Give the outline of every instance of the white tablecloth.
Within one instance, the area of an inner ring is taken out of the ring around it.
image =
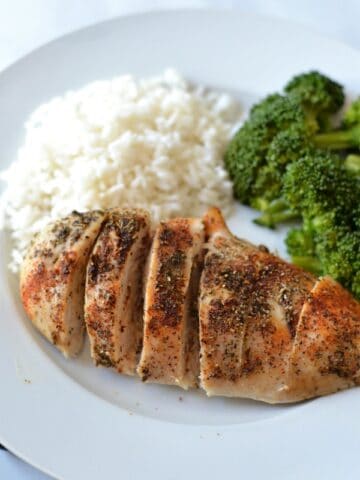
[[[218,6],[239,8],[243,10],[287,18],[294,20],[329,36],[337,38],[360,49],[360,0],[300,0],[230,0],[77,0],[0,0],[0,70],[40,45],[75,29],[123,14],[165,8]],[[0,480],[43,480],[49,478],[16,458],[10,453],[0,450]]]

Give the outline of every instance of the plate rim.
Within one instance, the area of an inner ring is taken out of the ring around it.
[[[214,6],[201,7],[201,6],[174,8],[145,9],[140,12],[130,12],[114,16],[113,18],[93,22],[85,26],[74,29],[64,34],[59,35],[47,42],[43,42],[31,50],[10,63],[0,70],[1,76],[11,70],[19,64],[43,49],[72,36],[75,36],[80,33],[84,33],[88,30],[95,29],[103,25],[124,20],[141,17],[175,14],[190,13],[209,13],[213,12],[226,13],[233,13],[236,15],[243,15],[250,18],[254,18],[277,22],[286,25],[292,25],[311,35],[317,36],[324,40],[335,43],[356,53],[360,53],[360,49],[349,44],[344,41],[331,36],[330,34],[322,33],[311,27],[291,19],[287,19],[278,15],[260,14],[235,7],[220,6],[212,5]]]
[[[9,65],[0,72],[0,81],[15,69],[21,64],[30,60],[33,55],[74,36],[95,30],[102,25],[125,22],[129,19],[138,19],[139,17],[176,15],[180,13],[185,14],[198,13],[205,15],[212,12],[231,13],[232,15],[243,16],[250,19],[261,19],[281,24],[285,26],[292,25],[306,34],[332,43],[344,48],[360,57],[359,50],[340,41],[319,33],[308,27],[304,27],[299,23],[281,18],[247,12],[237,9],[217,7],[205,8],[189,8],[178,9],[162,9],[122,15],[77,29],[41,45]],[[140,428],[155,424],[162,434],[169,428],[177,430],[182,429],[188,431],[199,426],[166,424],[150,418],[137,418],[135,414],[129,421],[129,415],[125,412],[119,413],[120,409],[97,397],[89,401],[88,395],[85,391],[81,393],[83,386],[77,386],[79,395],[84,397],[86,401],[96,405],[100,402],[106,404],[106,409],[116,410],[118,418],[122,417],[124,424],[132,425],[135,420]],[[0,428],[0,442],[17,456],[49,475],[54,477],[58,474],[50,467],[45,466],[28,456],[4,437]],[[230,426],[220,427],[211,425],[203,428],[208,430],[209,443],[214,444],[219,441],[214,435],[217,430],[226,431],[229,439],[237,440],[230,432],[234,433],[236,426]],[[6,283],[5,286],[12,299],[5,300],[3,312],[11,311],[11,304],[15,301]],[[251,425],[241,426],[242,430],[249,434],[251,430],[256,432],[255,439],[258,434],[258,426]],[[41,360],[44,354],[40,351],[30,352],[30,356],[34,356],[34,361]],[[63,378],[59,380],[61,386],[67,389],[68,378],[65,373],[61,372]],[[41,365],[47,374],[51,374],[54,366],[46,365]],[[29,347],[26,337],[18,339],[25,349]],[[274,423],[278,421],[277,417],[261,421],[261,423]],[[321,400],[328,410],[332,409],[327,401],[327,397]],[[4,259],[1,259],[0,269],[4,269]],[[285,432],[291,434],[291,429],[285,428]],[[72,387],[76,384],[71,378]],[[202,439],[197,438],[196,445]],[[2,316],[6,318],[6,313]],[[22,387],[28,388],[24,384]]]

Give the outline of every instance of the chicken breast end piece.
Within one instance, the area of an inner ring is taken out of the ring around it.
[[[360,304],[340,285],[329,277],[322,277],[316,283],[303,307],[292,349],[287,376],[287,384],[282,393],[281,401],[286,402],[298,401],[317,396],[324,395],[355,386],[360,384]]]
[[[37,329],[67,357],[76,356],[82,348],[84,336],[84,322],[83,313],[86,266],[94,243],[104,220],[104,211],[94,211],[81,213],[74,211],[69,216],[50,224],[39,234],[35,238],[28,251],[20,272],[20,294],[25,311]]]

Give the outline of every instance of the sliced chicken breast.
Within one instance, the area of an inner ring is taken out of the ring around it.
[[[204,232],[203,225],[200,219],[175,219],[161,223],[156,231],[149,260],[145,297],[144,318],[144,332],[143,347],[140,361],[137,371],[143,381],[153,382],[179,386],[186,389],[196,385],[199,373],[198,359],[199,355],[197,299],[198,282],[204,238]]]
[[[35,238],[24,261],[20,276],[21,298],[26,312],[39,331],[66,356],[74,356],[82,349],[85,321],[90,340],[91,354],[96,364],[115,368],[119,372],[132,375],[137,372],[143,381],[176,385],[186,389],[199,384],[210,395],[251,398],[271,403],[294,402],[360,385],[360,304],[330,276],[319,279],[269,253],[267,249],[234,237],[229,231],[218,209],[212,207],[203,219],[175,219],[160,223],[151,246],[150,220],[147,213],[138,209],[116,209],[83,213],[74,212],[67,217],[51,224]]]
[[[34,324],[47,339],[51,342],[66,356],[74,356],[79,353],[82,347],[85,328],[83,314],[86,266],[94,243],[104,220],[104,213],[99,210],[85,213],[74,212],[65,218],[50,224],[46,229],[37,236],[30,247],[22,267],[20,277],[20,287],[21,297],[26,313]]]
[[[277,401],[278,393],[285,385],[288,360],[302,307],[315,282],[314,277],[270,254],[265,247],[257,248],[249,243],[234,237],[227,228],[218,209],[211,209],[204,219],[208,240],[208,249],[200,284],[200,297],[199,304],[201,359],[200,368],[201,385],[209,395],[219,395],[250,398],[271,402]]]
[[[360,306],[343,287],[329,277],[324,277],[317,281],[303,307],[290,358],[286,385],[279,400],[285,402],[298,401],[316,396],[328,394],[360,384]]]
[[[150,219],[147,212],[137,209],[115,209],[110,212],[96,243],[90,258],[87,271],[85,307],[85,319],[91,347],[91,356],[96,364],[114,368],[119,372],[130,375],[135,373],[138,357],[141,350],[142,338],[143,275],[146,258],[150,248]]]

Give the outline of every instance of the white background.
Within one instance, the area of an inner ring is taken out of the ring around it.
[[[63,34],[90,24],[124,14],[164,8],[193,7],[215,7],[219,6],[233,8],[286,18],[303,24],[328,36],[337,38],[360,49],[360,0],[354,0],[229,0],[69,0],[0,0],[0,71],[35,48]],[[20,461],[7,452],[0,451],[0,480],[43,480],[49,478]]]

